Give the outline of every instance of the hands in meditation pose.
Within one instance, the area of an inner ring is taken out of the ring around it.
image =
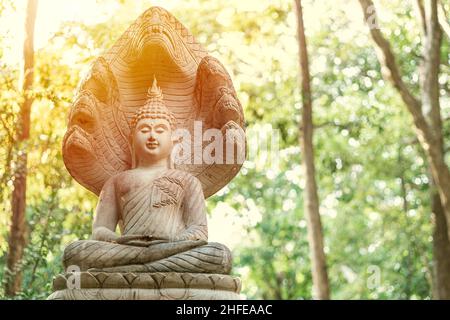
[[[179,170],[171,169],[170,156],[173,147],[172,134],[175,118],[164,103],[161,91],[154,80],[153,85],[148,95],[148,101],[134,116],[131,126],[133,161],[132,169],[120,173],[110,178],[104,185],[100,195],[93,226],[92,240],[84,240],[71,243],[64,251],[64,267],[76,265],[83,271],[128,272],[180,272],[229,274],[231,270],[231,253],[224,245],[217,243],[208,243],[207,221],[204,197],[200,181],[189,173]],[[119,224],[122,233],[120,237],[115,231]]]

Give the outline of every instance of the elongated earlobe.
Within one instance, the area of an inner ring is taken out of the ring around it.
[[[132,169],[136,168],[137,164],[136,154],[135,149],[135,144],[133,134],[132,132],[131,139],[131,169]]]

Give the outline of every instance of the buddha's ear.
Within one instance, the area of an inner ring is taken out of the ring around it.
[[[171,137],[171,141],[173,145],[178,144],[176,143],[181,143],[182,139],[182,137],[181,136],[172,134]]]
[[[134,130],[133,130],[130,135],[130,142],[131,160],[131,169],[137,168],[136,167],[137,161],[135,153],[135,147],[134,138],[133,136]]]

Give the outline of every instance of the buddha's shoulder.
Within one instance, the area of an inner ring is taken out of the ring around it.
[[[135,176],[137,174],[133,171],[135,170],[125,170],[123,171],[115,174],[109,179],[114,182],[120,181],[124,181],[122,180],[125,179],[129,177]]]

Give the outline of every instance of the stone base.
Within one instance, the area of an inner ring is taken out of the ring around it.
[[[240,300],[241,283],[240,279],[229,275],[213,274],[171,273],[115,273],[93,272],[76,272],[58,275],[53,282],[53,288],[55,292],[48,297],[49,300]]]
[[[52,294],[48,297],[48,300],[237,300],[241,299],[239,294],[233,292],[221,290],[193,289],[186,289],[170,288],[168,289],[68,289],[57,291]]]

